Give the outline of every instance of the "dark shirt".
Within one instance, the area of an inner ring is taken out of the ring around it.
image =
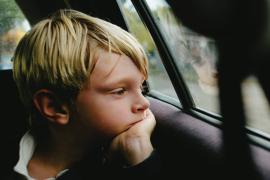
[[[68,171],[57,179],[60,180],[69,180],[73,179],[80,180],[93,179],[93,177],[97,179],[104,180],[109,178],[112,179],[126,179],[131,180],[141,178],[143,179],[148,178],[153,178],[158,177],[161,168],[161,164],[160,159],[156,151],[153,151],[151,155],[145,160],[137,165],[129,167],[122,167],[116,164],[105,164],[101,161],[99,159],[99,161],[95,163],[91,163],[91,165],[87,165],[86,161],[75,166]],[[96,161],[91,161],[94,162]]]
[[[104,180],[109,178],[112,179],[126,179],[130,180],[141,179],[158,179],[160,173],[161,167],[161,161],[159,156],[157,152],[153,151],[151,155],[146,159],[142,162],[137,165],[129,167],[122,167],[118,165],[114,164],[107,164],[102,161],[99,156],[90,159],[86,158],[82,161],[76,164],[72,167],[65,173],[57,178],[57,180],[88,180],[95,179]],[[24,180],[25,177],[13,171],[12,174],[3,180]]]

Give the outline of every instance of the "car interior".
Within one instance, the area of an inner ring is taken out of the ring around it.
[[[270,102],[269,73],[270,62],[269,15],[270,11],[267,0],[242,0],[236,1],[222,0],[217,2],[210,0],[185,0],[179,1],[167,0],[176,16],[188,27],[194,31],[213,38],[216,42],[218,51],[219,95],[221,118],[216,118],[210,114],[206,114],[194,110],[193,105],[186,100],[188,96],[183,87],[183,78],[176,72],[171,56],[153,19],[149,14],[149,10],[144,0],[131,0],[152,37],[156,45],[164,66],[182,106],[182,108],[150,91],[146,95],[150,101],[150,108],[155,116],[157,124],[152,136],[152,141],[162,160],[162,179],[260,179],[270,179],[270,141],[269,137],[246,128],[246,119],[241,90],[241,84],[245,78],[251,74],[256,76],[268,102],[268,111]],[[14,154],[15,147],[19,144],[19,139],[27,129],[27,113],[20,101],[16,87],[12,77],[12,69],[0,70],[1,88],[1,136],[3,141],[1,154],[4,176],[16,162],[17,157],[10,158],[9,154]],[[129,29],[116,0],[76,0],[41,1],[29,0],[16,0],[16,2],[31,25],[58,9],[71,8],[109,21],[129,31]]]

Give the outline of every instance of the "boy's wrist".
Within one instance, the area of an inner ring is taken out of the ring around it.
[[[126,164],[130,166],[132,166],[136,165],[140,163],[149,157],[153,151],[153,147],[150,140],[150,137],[132,137],[134,138],[130,138],[124,142],[123,141],[122,149],[121,151],[126,161]]]

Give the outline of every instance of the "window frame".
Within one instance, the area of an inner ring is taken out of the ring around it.
[[[149,8],[145,0],[131,0],[131,1],[135,8],[141,19],[148,29],[159,52],[162,62],[173,85],[176,93],[183,107],[178,106],[183,112],[208,123],[216,127],[223,128],[223,124],[224,118],[216,114],[196,106],[181,74],[177,68],[173,57],[168,47],[158,26],[155,21]],[[270,150],[270,135],[259,130],[251,127],[245,126],[245,132],[248,137],[250,142],[263,148]],[[173,105],[176,106],[174,102],[170,101],[170,99],[165,97],[162,98],[154,93],[152,93],[151,88],[148,95],[155,98]]]

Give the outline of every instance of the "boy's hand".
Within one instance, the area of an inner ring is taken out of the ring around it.
[[[145,113],[145,118],[141,121],[140,121],[135,124],[130,128],[117,136],[112,140],[109,151],[109,159],[115,159],[115,157],[117,157],[124,160],[126,164],[132,166],[137,164],[141,162],[147,158],[152,153],[153,149],[153,147],[150,140],[151,135],[156,123],[154,116],[148,108]]]

